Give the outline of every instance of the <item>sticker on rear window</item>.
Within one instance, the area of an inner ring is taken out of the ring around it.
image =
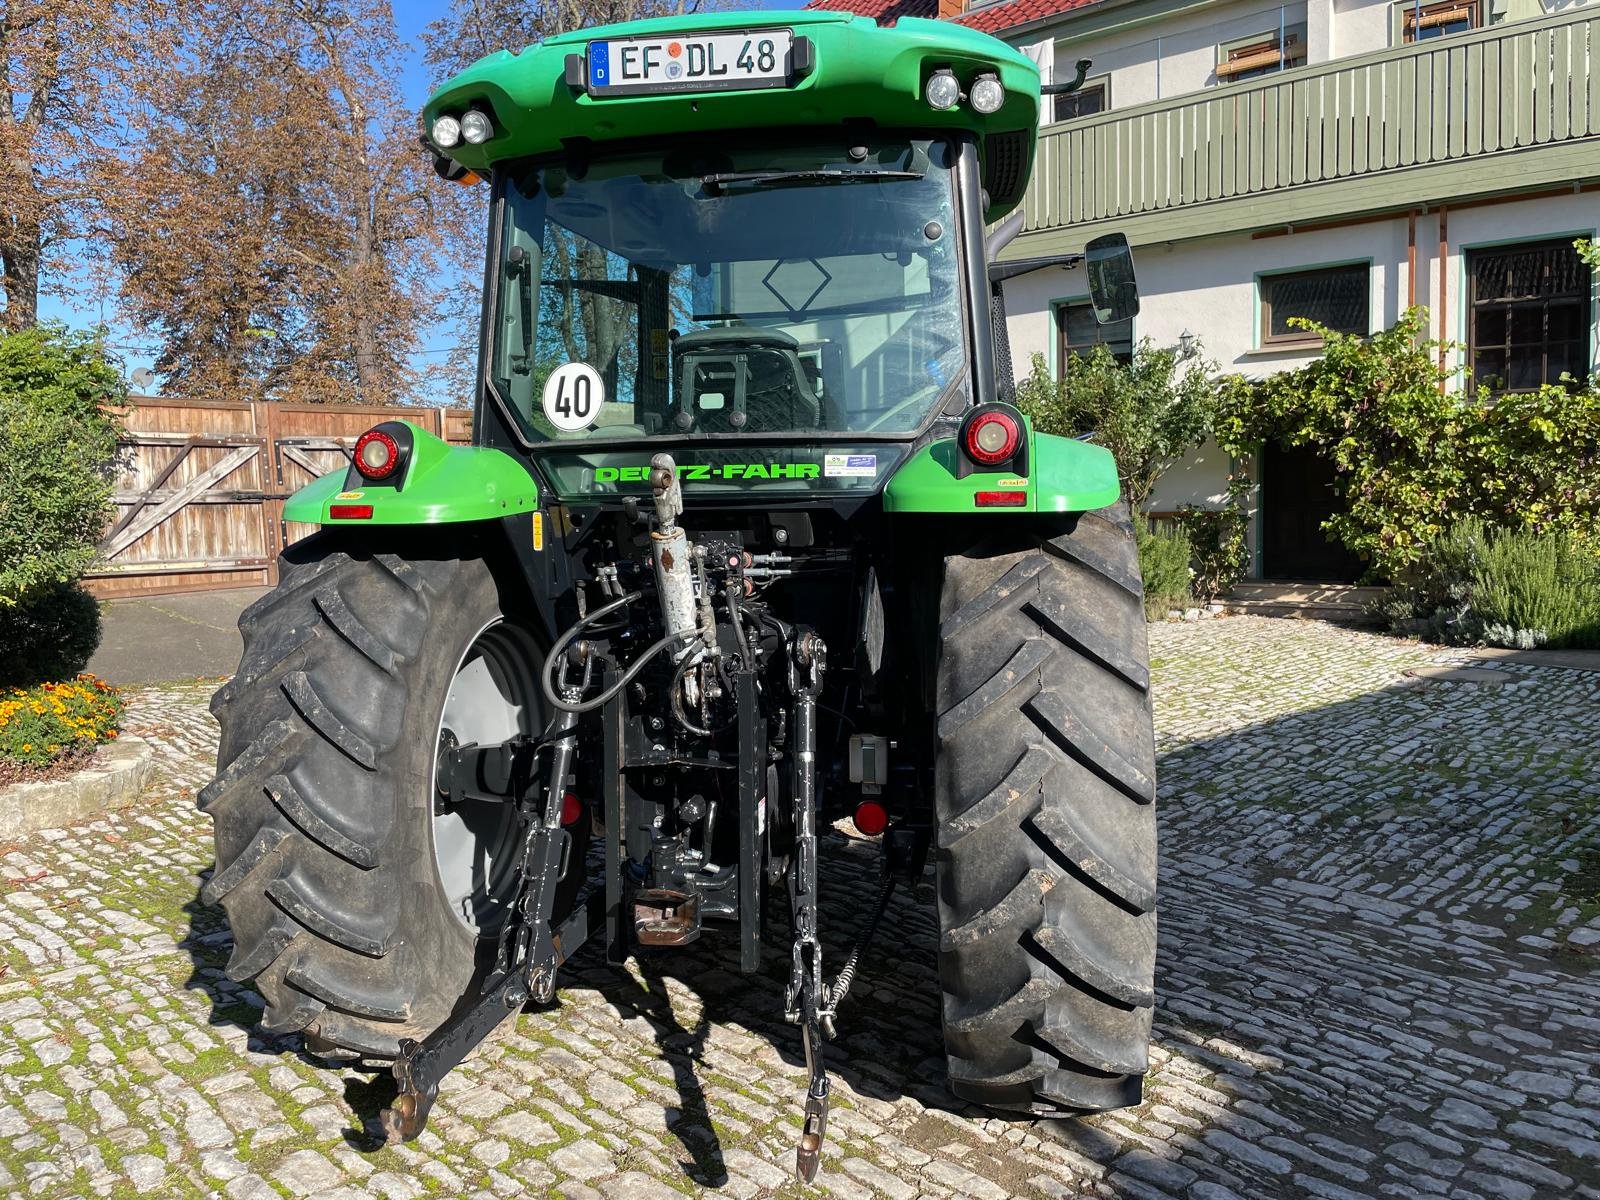
[[[824,464],[824,475],[830,477],[859,477],[870,478],[876,475],[878,457],[874,454],[852,454],[830,453],[825,455]]]
[[[559,430],[572,432],[587,428],[595,422],[604,399],[604,383],[599,373],[589,363],[565,363],[554,370],[545,383],[542,396],[542,406],[545,417]]]

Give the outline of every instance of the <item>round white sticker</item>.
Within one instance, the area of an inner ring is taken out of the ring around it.
[[[542,403],[545,416],[556,428],[565,431],[575,431],[587,428],[595,422],[604,399],[604,384],[599,372],[585,362],[565,363],[553,371],[544,385]]]

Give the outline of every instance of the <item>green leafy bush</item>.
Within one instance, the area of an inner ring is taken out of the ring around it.
[[[1485,389],[1447,390],[1453,372],[1439,366],[1441,344],[1425,338],[1426,311],[1413,307],[1393,328],[1363,339],[1302,322],[1295,322],[1325,338],[1324,355],[1303,367],[1256,381],[1232,378],[1220,392],[1215,422],[1217,442],[1226,451],[1240,457],[1273,440],[1289,447],[1315,447],[1335,465],[1346,507],[1323,527],[1369,563],[1374,575],[1401,580],[1424,558],[1427,547],[1464,517],[1474,516],[1500,527],[1567,531],[1600,553],[1600,383],[1585,387],[1547,386],[1534,392],[1493,395]]]
[[[1175,351],[1156,349],[1147,338],[1136,347],[1130,365],[1120,366],[1105,345],[1096,345],[1088,356],[1071,355],[1058,380],[1052,379],[1043,355],[1033,354],[1030,375],[1017,385],[1016,404],[1029,416],[1038,431],[1067,437],[1093,433],[1093,441],[1113,453],[1125,496],[1135,512],[1144,506],[1162,472],[1205,441],[1210,432],[1215,364],[1198,360],[1183,368]]]
[[[1135,527],[1138,555],[1143,582],[1146,614],[1149,619],[1161,619],[1172,609],[1187,607],[1191,599],[1190,585],[1192,548],[1187,534],[1180,529],[1169,532],[1150,528],[1144,519],[1135,519]]]
[[[1406,581],[1391,587],[1378,603],[1376,613],[1395,632],[1415,634],[1429,640],[1457,644],[1476,641],[1479,629],[1469,607],[1474,576],[1486,548],[1488,534],[1481,520],[1467,517],[1430,541],[1423,549],[1418,562],[1408,571]]]
[[[85,669],[101,639],[101,621],[98,603],[76,582],[46,586],[10,607],[0,607],[0,686],[28,686],[36,683],[70,679]]]
[[[46,683],[31,689],[11,689],[0,693],[0,758],[32,766],[45,766],[75,750],[86,751],[115,736],[123,703],[117,691],[95,677],[84,675],[65,683]]]
[[[1473,577],[1469,608],[1481,626],[1481,638],[1490,644],[1526,648],[1543,645],[1552,648],[1600,648],[1600,563],[1579,548],[1574,537],[1563,532],[1537,533],[1507,529],[1491,536]]]
[[[1193,577],[1190,590],[1200,601],[1210,601],[1230,590],[1245,575],[1249,562],[1247,538],[1248,518],[1237,506],[1230,504],[1222,509],[1208,509],[1190,505],[1181,506],[1175,518],[1179,528],[1187,535],[1192,547]]]
[[[1559,529],[1540,533],[1516,529],[1493,529],[1474,519],[1466,519],[1430,543],[1407,585],[1393,589],[1380,605],[1380,612],[1394,630],[1454,644],[1485,644],[1523,649],[1600,647],[1600,565],[1575,534]]]
[[[102,403],[120,401],[124,395],[119,375],[106,358],[98,340],[88,334],[70,333],[58,325],[43,325],[0,336],[0,610],[46,588],[75,579],[90,566],[109,511],[117,426],[102,410]]]

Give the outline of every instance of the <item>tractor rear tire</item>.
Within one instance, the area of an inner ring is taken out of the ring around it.
[[[502,613],[495,579],[485,561],[450,550],[429,558],[374,553],[326,532],[291,547],[280,560],[280,584],[240,616],[245,651],[237,674],[212,699],[221,728],[217,775],[197,799],[215,826],[216,868],[201,897],[225,908],[235,941],[227,976],[254,984],[267,1003],[260,1027],[269,1034],[304,1033],[308,1050],[326,1057],[382,1062],[398,1055],[400,1039],[425,1037],[470,995],[490,964],[511,874],[503,843],[511,805],[481,805],[436,819],[435,759],[446,727],[461,741],[499,741],[519,731],[540,733],[544,716],[536,672],[543,660],[536,640]],[[578,870],[558,898],[558,910],[571,908]],[[447,701],[457,710],[479,715],[445,717]],[[574,845],[572,862],[583,863],[583,846]]]
[[[1139,1103],[1148,1059],[1156,946],[1155,764],[1145,619],[1134,535],[1124,504],[1077,517],[1068,532],[997,539],[946,559],[940,611],[941,654],[938,672],[937,861],[943,1025],[951,1086],[957,1096],[994,1108],[1049,1116],[1112,1109]]]

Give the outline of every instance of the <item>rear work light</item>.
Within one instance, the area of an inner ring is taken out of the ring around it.
[[[370,519],[373,514],[373,506],[369,504],[335,504],[329,506],[329,518],[336,520],[363,519]]]
[[[975,507],[1025,507],[1027,499],[1027,493],[1023,491],[977,491],[974,496]]]
[[[395,472],[400,460],[400,448],[393,437],[379,429],[372,429],[362,434],[355,444],[353,458],[357,470],[365,479],[378,480],[386,478]]]

